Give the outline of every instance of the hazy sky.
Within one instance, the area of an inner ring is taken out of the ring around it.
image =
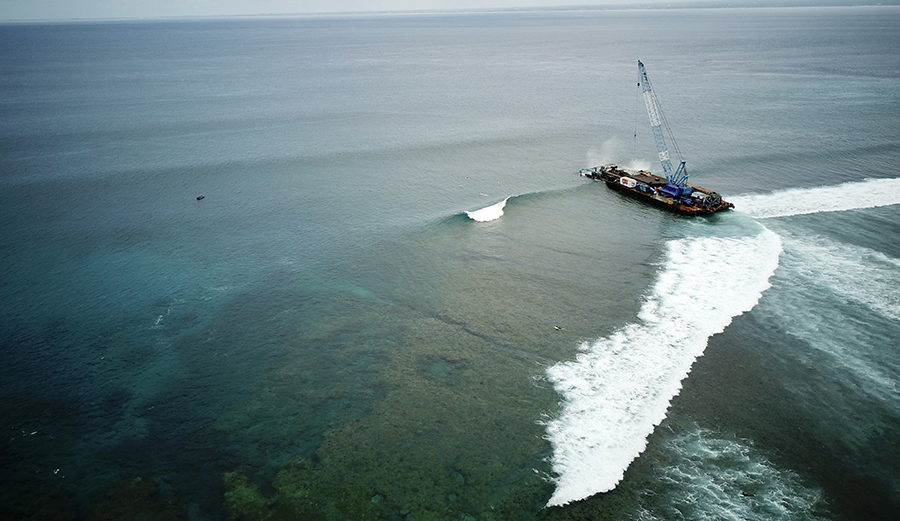
[[[650,3],[654,0],[433,0],[0,0],[0,20],[59,19],[86,18],[131,18],[177,16],[242,15],[368,11],[492,8],[523,8],[543,6],[621,4],[632,2]]]

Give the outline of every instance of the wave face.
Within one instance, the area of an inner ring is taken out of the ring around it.
[[[839,185],[808,189],[793,189],[764,194],[737,196],[728,198],[735,206],[736,210],[757,218],[769,218],[825,212],[870,208],[900,204],[900,177],[890,179],[871,179],[861,182],[852,182]]]
[[[582,346],[583,352],[574,361],[557,364],[548,370],[549,379],[565,401],[559,417],[548,423],[547,430],[553,449],[552,463],[557,487],[548,505],[563,505],[615,487],[632,461],[645,449],[647,437],[664,418],[670,401],[677,394],[695,359],[702,355],[709,337],[724,330],[734,317],[752,309],[769,286],[769,279],[777,267],[782,248],[780,236],[767,229],[757,236],[737,238],[689,238],[670,241],[667,245],[664,267],[639,314],[640,323],[631,324],[607,338]]]
[[[478,210],[465,212],[471,219],[480,222],[489,222],[498,219],[503,215],[503,211],[510,197],[508,197],[503,200],[495,204]]]

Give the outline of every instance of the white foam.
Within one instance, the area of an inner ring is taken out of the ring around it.
[[[479,222],[486,222],[498,219],[504,214],[503,210],[510,197],[507,198],[493,205],[474,211],[466,211],[466,214],[472,219]]]
[[[778,467],[741,440],[725,439],[706,429],[697,428],[682,433],[666,441],[663,448],[665,452],[663,461],[670,461],[675,463],[657,467],[654,473],[655,479],[664,484],[638,515],[640,519],[652,520],[665,519],[737,519],[747,521],[778,519],[805,520],[823,519],[815,514],[822,503],[823,493],[821,489],[805,485],[796,473]]]
[[[892,320],[900,320],[900,260],[871,249],[855,245],[838,243],[824,237],[805,237],[789,240],[790,252],[798,257],[798,261],[791,264],[798,274],[805,279],[805,285],[824,285],[831,291],[845,299],[861,305]]]
[[[564,399],[560,416],[547,424],[547,435],[553,447],[552,463],[557,487],[548,505],[561,505],[615,488],[632,461],[645,449],[647,437],[664,418],[670,401],[678,392],[695,359],[702,355],[709,337],[724,330],[734,317],[753,308],[769,285],[768,280],[777,267],[781,248],[780,237],[767,229],[757,236],[738,238],[689,238],[669,241],[664,266],[639,315],[641,322],[629,325],[609,337],[583,346],[583,351],[575,361],[560,363],[548,369],[548,378]]]
[[[900,410],[900,365],[895,363],[895,349],[885,343],[884,330],[870,324],[880,318],[895,322],[900,321],[900,260],[861,246],[837,243],[825,237],[785,238],[785,252],[781,277],[787,286],[794,288],[790,293],[779,292],[773,299],[774,312],[779,315],[780,327],[806,342],[810,352],[797,350],[792,355],[800,357],[804,364],[820,364],[822,354],[829,360],[825,366],[830,368],[829,380],[852,389],[854,393],[841,397],[850,401],[855,393],[864,393],[894,411]],[[874,433],[868,432],[849,442],[852,447],[861,439],[866,439]],[[877,429],[878,420],[866,422],[865,429]],[[848,317],[845,312],[848,308],[861,315],[857,317]],[[838,408],[847,406],[836,402],[829,405]]]
[[[839,185],[805,189],[793,189],[764,194],[737,196],[728,198],[735,206],[736,210],[757,218],[770,218],[815,213],[870,208],[900,204],[900,177],[890,179],[870,179],[860,182],[852,182]]]

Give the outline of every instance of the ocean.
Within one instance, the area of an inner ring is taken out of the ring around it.
[[[900,7],[844,7],[510,11],[10,24],[0,26],[0,357],[0,517],[7,519],[386,519],[390,520],[657,519],[825,520],[896,519],[900,505]],[[673,216],[578,176],[579,169],[610,163],[661,171],[637,81],[637,60],[644,62],[693,183],[718,191],[737,208],[702,219]]]

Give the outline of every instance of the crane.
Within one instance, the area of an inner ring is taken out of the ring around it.
[[[660,161],[667,180],[667,186],[663,189],[674,197],[690,194],[690,187],[685,185],[689,176],[686,171],[686,161],[681,160],[677,170],[673,171],[673,167],[671,162],[663,133],[662,126],[665,125],[667,132],[670,136],[677,152],[677,145],[675,145],[674,138],[662,113],[655,93],[652,88],[643,63],[638,59],[639,79],[638,84],[641,88],[648,113],[658,152]]]

